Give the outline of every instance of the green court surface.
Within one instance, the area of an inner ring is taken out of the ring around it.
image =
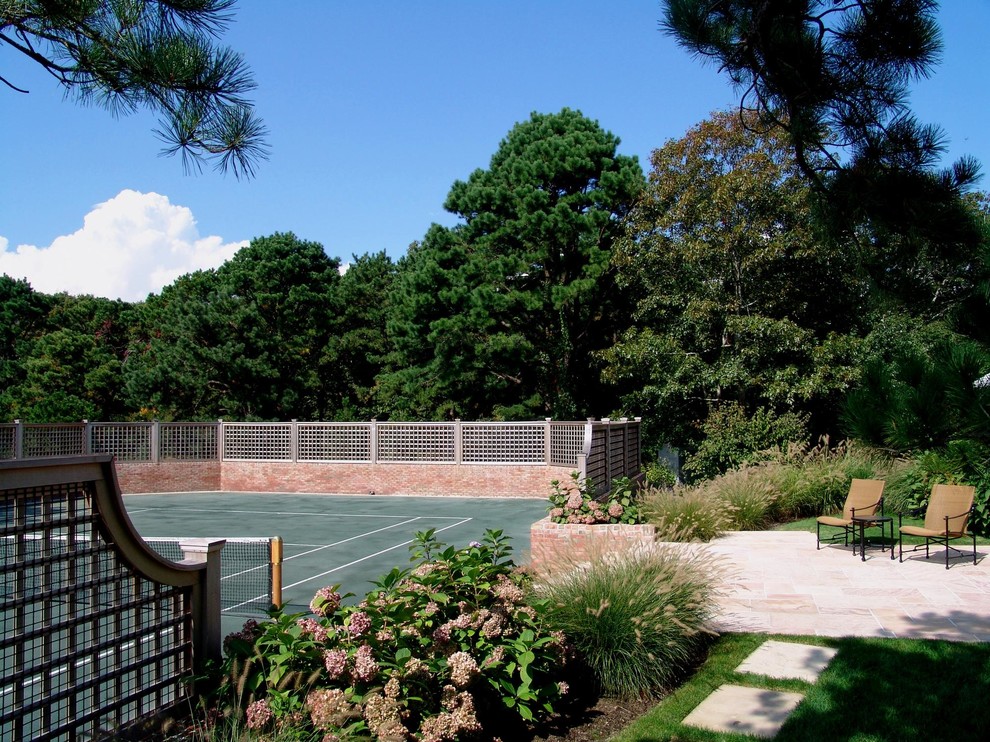
[[[397,567],[410,567],[408,548],[416,532],[435,529],[438,540],[460,548],[482,538],[487,529],[500,530],[510,537],[516,563],[529,561],[529,526],[546,515],[547,499],[272,494],[215,492],[124,496],[124,502],[129,516],[142,537],[281,537],[284,543],[282,603],[289,612],[307,611],[312,596],[321,587],[340,583],[342,591],[355,593],[355,603],[371,589],[371,581]],[[238,628],[244,616],[224,616],[224,632]]]

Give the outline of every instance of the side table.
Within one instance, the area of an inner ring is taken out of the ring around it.
[[[865,551],[868,543],[865,537],[865,528],[872,526],[879,525],[881,530],[881,551],[885,551],[886,524],[890,523],[891,545],[891,559],[894,560],[893,537],[893,518],[889,516],[869,515],[871,516],[852,516],[853,525],[859,525],[860,535],[860,550],[861,560],[865,562]],[[855,542],[854,544],[854,556],[855,554]]]

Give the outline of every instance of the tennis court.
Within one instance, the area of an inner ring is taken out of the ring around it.
[[[438,540],[460,548],[482,538],[486,529],[498,529],[510,537],[516,563],[529,560],[529,525],[546,515],[547,499],[324,495],[214,492],[124,496],[124,504],[141,537],[282,537],[284,544],[282,575],[282,599],[287,612],[306,611],[314,592],[325,585],[340,584],[343,592],[354,592],[356,602],[372,588],[371,582],[395,567],[409,567],[409,546],[416,532],[435,529]],[[245,616],[224,614],[224,632],[238,630]],[[241,598],[246,601],[256,596],[247,594]]]

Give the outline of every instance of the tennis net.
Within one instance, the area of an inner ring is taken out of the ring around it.
[[[265,614],[271,606],[281,604],[281,583],[282,541],[280,537],[260,538],[226,538],[221,553],[221,612],[234,615],[252,615]],[[167,559],[178,562],[184,559],[180,543],[188,539],[177,538],[152,537],[144,539],[158,554]]]
[[[233,615],[264,615],[273,604],[281,605],[281,580],[282,540],[278,537],[264,538],[227,538],[221,553],[221,612]],[[47,534],[25,534],[17,537],[7,536],[0,538],[0,546],[5,564],[24,563],[19,589],[30,592],[66,585],[73,580],[85,579],[94,568],[88,556],[99,546],[85,536],[76,536],[71,544],[66,536]],[[176,562],[184,560],[181,544],[190,539],[176,538],[146,538],[148,545],[165,559]],[[4,600],[18,589],[16,572],[5,573],[0,590],[0,599]],[[113,602],[108,593],[105,600]]]

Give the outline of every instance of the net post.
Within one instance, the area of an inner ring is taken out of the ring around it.
[[[272,586],[272,602],[277,607],[281,607],[282,603],[282,572],[283,550],[283,538],[275,536],[270,543]]]
[[[194,655],[199,666],[205,659],[220,659],[221,652],[221,551],[227,540],[196,539],[192,538],[179,543],[186,563],[207,564],[206,573],[201,595],[194,608]]]

